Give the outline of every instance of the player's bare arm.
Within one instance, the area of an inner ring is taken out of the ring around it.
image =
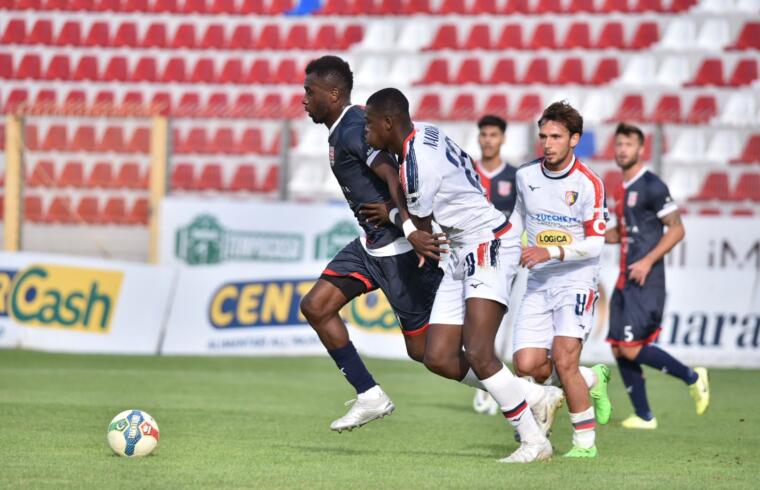
[[[605,236],[605,243],[610,244],[615,244],[620,243],[620,235],[618,225],[610,228],[606,231]]]
[[[648,275],[653,265],[660,260],[678,243],[685,237],[685,230],[678,210],[675,210],[661,218],[662,223],[668,228],[658,243],[645,257],[629,266],[629,278],[641,286],[645,284]]]
[[[390,202],[385,202],[371,203],[364,205],[360,213],[366,218],[368,222],[376,226],[392,223],[401,228],[404,221],[409,220],[409,214],[406,208],[405,199],[400,184],[398,176],[398,171],[395,165],[390,154],[382,152],[375,157],[370,166],[374,173],[386,183],[391,198]],[[391,211],[396,208],[396,213]]]

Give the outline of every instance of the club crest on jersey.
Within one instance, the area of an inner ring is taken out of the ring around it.
[[[568,206],[572,206],[577,200],[578,196],[578,192],[574,191],[566,191],[565,196],[565,201]]]
[[[508,181],[498,181],[497,191],[500,196],[508,196],[511,194],[512,188],[512,183]]]
[[[627,206],[629,207],[633,207],[635,206],[637,202],[638,192],[636,191],[631,191],[628,193],[627,200]]]
[[[332,146],[330,146],[329,149],[329,159],[331,167],[333,167],[335,163],[335,148]]]

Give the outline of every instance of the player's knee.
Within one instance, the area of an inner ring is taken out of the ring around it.
[[[456,379],[460,373],[454,373],[451,367],[458,364],[458,359],[451,359],[451,356],[439,351],[426,349],[422,357],[422,362],[429,371],[441,376],[452,379]]]
[[[419,362],[423,362],[425,354],[424,351],[424,346],[421,348],[415,345],[407,345],[406,347],[408,356],[413,360]]]
[[[554,357],[554,364],[557,371],[560,377],[564,377],[566,375],[576,371],[579,369],[579,359],[578,359],[571,355],[559,355]]]
[[[476,345],[468,345],[465,350],[465,356],[468,362],[476,373],[482,373],[492,362],[495,355],[494,350],[492,345]]]
[[[315,325],[319,323],[327,315],[322,305],[316,300],[312,294],[308,294],[301,300],[300,307],[301,312],[310,324]]]

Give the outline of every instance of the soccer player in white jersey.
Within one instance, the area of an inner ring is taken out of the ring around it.
[[[408,237],[419,228],[430,233],[432,219],[440,225],[450,246],[442,280],[433,305],[423,361],[427,368],[440,375],[472,386],[485,388],[499,404],[504,415],[521,435],[521,445],[514,453],[499,461],[524,463],[551,458],[552,447],[527,404],[520,379],[515,377],[496,355],[494,347],[495,336],[508,303],[509,292],[520,252],[520,230],[511,231],[507,218],[487,200],[470,157],[438,128],[429,124],[411,122],[407,98],[397,89],[389,88],[378,91],[368,99],[365,115],[367,143],[376,148],[389,151],[399,157],[401,185],[410,217],[400,225]],[[544,406],[552,414],[562,399],[561,391],[553,387],[544,387],[533,409]],[[422,255],[436,259],[437,245],[415,249]],[[540,413],[539,422],[548,417]],[[393,222],[397,213],[391,212]]]
[[[510,221],[515,225],[520,221],[528,234],[528,246],[521,253],[521,264],[529,269],[527,289],[519,310],[513,333],[514,362],[517,374],[534,377],[539,383],[551,377],[554,368],[565,391],[571,422],[573,426],[573,449],[564,455],[571,457],[595,457],[595,407],[599,413],[599,423],[607,423],[611,409],[606,392],[609,370],[606,366],[599,365],[591,369],[579,366],[582,346],[593,325],[597,294],[599,259],[604,242],[607,216],[604,187],[601,179],[575,156],[573,150],[582,135],[583,120],[580,114],[566,102],[556,102],[546,108],[538,122],[540,140],[544,156],[517,170],[517,203]],[[538,389],[526,389],[526,396],[530,404],[534,395],[539,400],[543,393]],[[595,404],[593,408],[589,401],[589,388]]]

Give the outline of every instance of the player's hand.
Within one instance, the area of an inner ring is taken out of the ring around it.
[[[375,203],[368,203],[363,205],[359,212],[360,214],[364,216],[368,223],[372,224],[376,227],[390,223],[389,219],[390,203],[382,202],[377,202]]]
[[[629,279],[635,282],[640,286],[644,285],[653,264],[648,258],[645,257],[632,264],[628,267]]]
[[[520,261],[520,265],[531,270],[536,265],[548,261],[550,258],[549,252],[546,248],[533,246],[535,247],[526,247],[522,249]]]
[[[411,233],[407,239],[412,245],[420,258],[419,267],[423,266],[426,257],[436,261],[440,260],[440,255],[444,253],[448,253],[448,249],[442,248],[442,245],[449,244],[450,242],[444,233],[438,233],[432,234],[422,230],[416,230]]]

